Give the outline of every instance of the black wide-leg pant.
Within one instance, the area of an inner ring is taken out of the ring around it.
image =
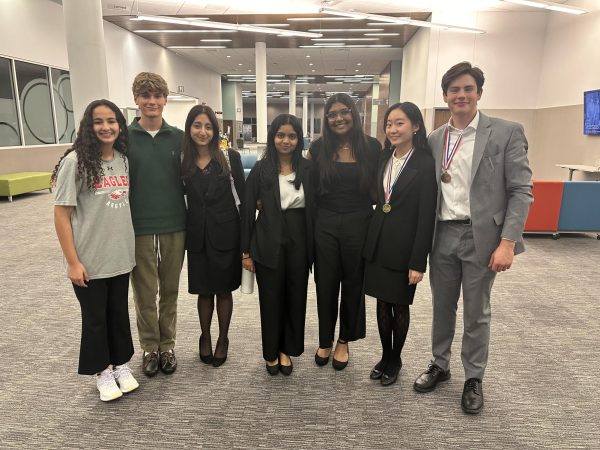
[[[364,262],[362,255],[363,247],[373,210],[369,208],[360,211],[345,213],[338,213],[319,207],[315,230],[315,274],[319,328],[319,347],[328,348],[332,346],[338,314],[338,299],[341,284],[341,295],[339,311],[340,322],[339,339],[348,342],[364,338],[366,333],[365,298],[363,290]]]
[[[306,222],[304,208],[284,210],[284,238],[279,250],[278,262],[276,268],[270,268],[257,262],[255,264],[260,306],[263,356],[266,361],[272,361],[278,358],[280,352],[292,356],[300,356],[304,350],[304,339],[308,277],[309,271],[306,243]]]
[[[101,372],[110,365],[120,365],[129,361],[134,354],[134,350],[129,322],[128,303],[129,273],[113,277],[100,279],[94,279],[87,282],[87,287],[73,286],[81,307],[82,319],[82,330],[78,374],[91,375]]]

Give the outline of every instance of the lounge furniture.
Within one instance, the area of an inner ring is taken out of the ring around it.
[[[51,173],[47,172],[20,172],[18,173],[10,173],[0,175],[0,196],[4,196],[8,197],[9,202],[12,202],[12,196],[32,192],[40,190],[48,189],[52,192],[50,183]]]
[[[250,171],[256,162],[257,160],[257,154],[255,153],[243,153],[239,156],[241,156],[241,160],[244,171],[245,178],[247,178],[250,172]]]
[[[533,188],[534,201],[529,212],[524,231],[526,233],[551,233],[554,239],[558,239],[561,233],[595,233],[600,241],[600,182],[592,181],[533,181]]]

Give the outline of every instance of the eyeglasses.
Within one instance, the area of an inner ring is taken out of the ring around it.
[[[352,114],[352,110],[348,108],[347,109],[343,109],[338,111],[332,111],[326,114],[327,119],[331,120],[335,120],[338,116],[341,117],[350,117]]]

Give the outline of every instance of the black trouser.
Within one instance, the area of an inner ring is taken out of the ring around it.
[[[364,261],[362,255],[363,247],[372,214],[371,209],[347,213],[338,213],[320,208],[317,216],[315,234],[316,259],[315,264],[315,275],[319,324],[319,345],[322,349],[331,347],[338,315],[338,299],[341,283],[340,317],[339,339],[346,342],[364,338],[366,329],[365,300],[363,289],[364,269]]]
[[[82,316],[82,330],[78,374],[91,375],[101,372],[110,365],[120,365],[129,361],[134,354],[128,311],[128,301],[129,273],[113,277],[87,281],[87,288],[73,285],[76,296],[80,303]]]
[[[257,262],[255,264],[257,281],[259,292],[263,353],[264,360],[271,361],[277,359],[280,352],[292,356],[300,356],[304,350],[304,337],[308,275],[309,271],[306,247],[306,222],[304,208],[284,210],[284,238],[279,250],[278,262],[276,268],[269,268]]]

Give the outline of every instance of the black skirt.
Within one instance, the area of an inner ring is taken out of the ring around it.
[[[190,294],[208,295],[212,295],[230,292],[237,290],[241,283],[241,261],[239,247],[225,251],[215,249],[211,244],[209,239],[205,239],[204,251],[200,252],[187,252],[188,276],[188,290]]]
[[[398,271],[378,265],[376,257],[373,262],[366,262],[365,267],[364,289],[366,295],[377,298],[377,299],[388,303],[404,305],[412,305],[416,289],[416,285],[408,285],[408,271]]]

